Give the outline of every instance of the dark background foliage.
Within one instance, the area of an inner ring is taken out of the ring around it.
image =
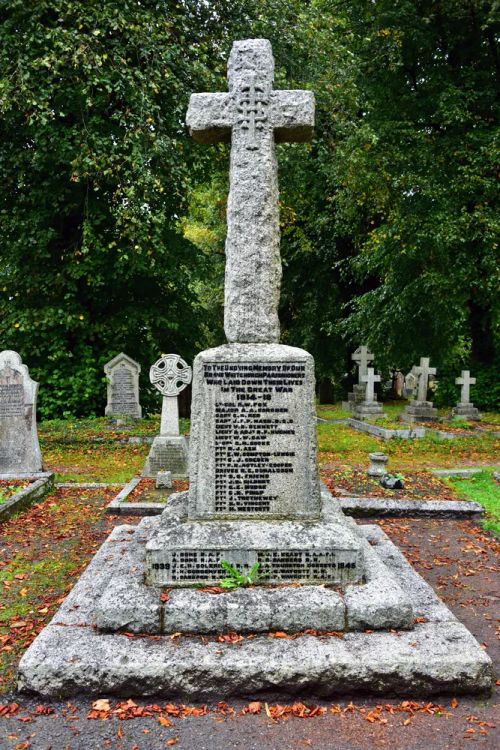
[[[394,365],[407,370],[422,356],[429,356],[442,375],[438,401],[453,403],[458,391],[452,380],[466,365],[479,377],[473,400],[484,408],[499,408],[494,374],[499,370],[497,213],[495,202],[495,166],[498,162],[496,92],[499,63],[493,33],[493,3],[480,0],[315,1],[217,2],[12,0],[0,6],[0,347],[17,349],[40,384],[40,412],[43,417],[104,412],[103,363],[122,350],[142,363],[144,394],[149,366],[162,352],[176,351],[189,360],[204,346],[222,343],[222,296],[228,148],[204,148],[191,143],[183,122],[190,92],[225,89],[226,59],[234,38],[263,35],[271,40],[276,58],[276,87],[307,87],[316,91],[318,124],[311,144],[279,147],[284,278],[280,312],[283,342],[305,347],[315,356],[318,377],[342,387],[350,367],[350,351],[362,342],[370,345],[384,374]],[[145,394],[146,408],[157,408],[157,400]]]

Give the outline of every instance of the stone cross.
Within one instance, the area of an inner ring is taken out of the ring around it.
[[[427,399],[427,395],[429,376],[436,374],[436,368],[429,367],[430,358],[426,357],[421,357],[420,361],[420,365],[415,367],[414,372],[419,376],[418,385],[417,402],[425,402]]]
[[[380,382],[381,378],[380,375],[375,375],[374,368],[368,367],[366,375],[362,375],[362,382],[366,383],[366,390],[365,401],[370,403],[375,401],[375,397],[374,386],[376,382]]]
[[[231,140],[230,179],[227,218],[224,329],[229,343],[271,343],[279,341],[280,332],[278,310],[281,270],[279,243],[278,181],[275,142],[302,142],[311,138],[314,122],[314,96],[312,92],[299,90],[273,90],[274,63],[270,41],[263,39],[235,41],[228,62],[228,93],[203,93],[191,95],[186,121],[191,134],[198,142],[209,144]]]
[[[471,378],[469,370],[463,370],[461,373],[461,377],[456,378],[455,383],[461,386],[461,391],[460,404],[465,405],[470,404],[470,385],[476,384],[476,378]]]
[[[149,375],[151,383],[158,389],[163,396],[161,417],[160,436],[179,436],[178,394],[192,381],[192,368],[177,354],[165,354],[151,366]]]
[[[369,363],[373,361],[374,356],[369,350],[367,346],[360,346],[354,352],[351,357],[354,362],[358,365],[358,383],[361,384],[364,382],[363,377],[367,374],[368,368]]]

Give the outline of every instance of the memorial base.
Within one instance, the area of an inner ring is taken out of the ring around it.
[[[458,403],[452,410],[452,417],[454,416],[459,417],[466,420],[473,421],[480,421],[481,417],[478,409],[471,404],[464,404]]]
[[[402,413],[400,417],[401,420],[409,423],[428,422],[438,421],[438,410],[434,408],[432,402],[424,401],[420,402],[415,401],[410,403]]]
[[[355,384],[353,387],[353,391],[348,394],[348,400],[342,402],[342,409],[345,411],[353,411],[356,405],[359,404],[365,400],[366,392],[366,384]]]
[[[176,437],[171,437],[157,436],[154,440],[144,468],[142,474],[145,477],[155,477],[159,472],[170,471],[173,479],[179,479],[188,477],[188,447],[186,438],[182,436]]]
[[[356,419],[362,420],[374,418],[385,418],[381,403],[375,402],[364,402],[356,404],[353,409],[353,417]]]
[[[205,601],[205,621],[226,610],[231,623],[257,622],[259,613],[262,618],[260,629],[267,624],[263,597],[255,610],[260,587],[219,595],[190,590],[173,590],[170,601],[160,600],[158,589],[150,589],[150,602],[135,598],[135,586],[140,584],[143,568],[133,561],[134,551],[142,547],[160,519],[146,518],[137,526],[119,526],[109,536],[52,620],[26,651],[18,667],[19,689],[49,698],[67,698],[76,694],[179,698],[186,700],[221,700],[240,695],[255,695],[264,691],[284,696],[293,695],[326,697],[355,692],[378,694],[396,693],[405,697],[438,694],[489,693],[493,684],[492,663],[486,652],[418,574],[378,526],[357,527],[377,559],[412,605],[415,623],[411,630],[401,630],[397,624],[378,631],[360,618],[350,633],[329,632],[343,612],[334,591],[318,586],[296,587],[297,603],[302,594],[304,600],[289,622],[296,632],[293,638],[272,638],[257,629],[237,642],[222,642],[215,636],[186,635],[193,631],[190,607],[195,596]],[[118,571],[123,575],[123,590],[114,589],[116,602],[129,595],[128,622],[122,622],[127,633],[103,633],[96,627],[106,591],[110,594]],[[346,603],[352,621],[357,612],[368,614],[377,601],[380,617],[393,606],[376,577],[372,586],[349,587],[356,597],[356,588],[365,592],[365,601]],[[180,626],[174,639],[169,635],[130,635],[136,616],[144,619],[149,611],[151,617],[169,618]],[[287,592],[281,587],[272,590],[279,604],[268,622],[276,631],[286,615]],[[309,592],[330,591],[330,606],[320,608]],[[308,615],[305,600],[314,605],[314,617]],[[303,632],[313,619],[315,634]],[[202,605],[196,604],[196,617],[202,617]],[[367,556],[367,571],[372,570],[371,556]],[[209,622],[211,631],[217,629],[217,622]],[[216,605],[227,597],[225,606]],[[245,598],[249,608],[242,611]]]
[[[225,560],[243,573],[248,573],[255,563],[259,563],[259,572],[267,583],[317,583],[339,584],[362,581],[364,567],[360,541],[328,493],[322,494],[322,514],[316,521],[282,520],[199,521],[187,519],[188,493],[181,493],[172,497],[161,518],[161,523],[146,547],[146,580],[150,585],[165,586],[216,585],[225,574],[220,565],[221,560]]]

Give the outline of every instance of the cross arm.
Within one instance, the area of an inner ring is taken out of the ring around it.
[[[273,123],[276,142],[305,142],[311,138],[314,126],[315,101],[313,92],[304,90],[279,90],[273,92]]]
[[[230,141],[231,135],[231,127],[234,121],[232,109],[232,99],[229,93],[199,93],[191,94],[186,119],[186,123],[194,140],[200,143],[207,144]]]

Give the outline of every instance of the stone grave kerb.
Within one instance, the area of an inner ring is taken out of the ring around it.
[[[39,384],[30,375],[27,365],[23,364],[21,356],[13,350],[5,350],[0,353],[0,375],[4,376],[7,383],[0,388],[7,388],[11,385],[22,385],[23,395],[23,404],[19,403],[19,409],[16,416],[12,411],[3,421],[0,404],[0,439],[8,447],[0,446],[0,470],[5,473],[28,472],[39,472],[43,470],[41,452],[38,438],[36,422],[36,409]],[[11,440],[15,443],[19,440],[23,456],[18,466],[7,455],[3,458],[3,450],[9,451],[8,444]],[[10,416],[15,419],[21,419],[23,423],[13,427],[15,434],[9,436],[7,427],[3,427],[1,423],[8,420]]]
[[[142,417],[142,408],[140,404],[139,385],[139,377],[141,370],[141,365],[122,351],[104,365],[104,370],[107,380],[107,403],[105,409],[105,415],[107,416],[123,414],[138,419]],[[113,379],[121,367],[125,369],[131,374],[131,382],[127,383],[128,387],[132,386],[133,398],[122,411],[116,406],[114,389],[116,386]]]

